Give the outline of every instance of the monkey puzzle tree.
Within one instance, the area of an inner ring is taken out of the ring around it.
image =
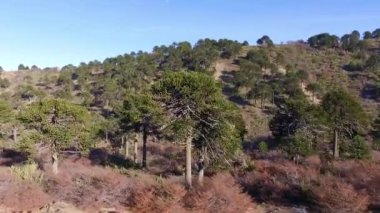
[[[20,121],[24,123],[30,129],[35,131],[31,139],[35,143],[41,142],[49,146],[52,154],[53,165],[53,173],[58,174],[58,162],[59,152],[67,148],[74,147],[83,150],[91,145],[90,134],[90,129],[91,117],[87,110],[81,106],[70,103],[64,100],[56,99],[45,99],[40,101],[32,103],[22,110],[19,116]]]
[[[361,131],[368,123],[368,118],[366,114],[361,106],[357,100],[344,91],[340,90],[335,90],[330,92],[325,95],[322,101],[322,107],[327,114],[330,122],[333,129],[334,135],[334,147],[333,152],[335,158],[339,158],[339,136],[347,135],[349,138],[353,138],[356,134],[356,133]]]
[[[263,36],[257,40],[257,44],[259,45],[263,45],[269,47],[273,47],[274,45],[273,41],[271,40],[269,36],[265,35]]]
[[[232,119],[228,119],[232,111],[231,106],[223,98],[220,85],[210,76],[199,72],[170,72],[164,74],[161,80],[152,87],[153,94],[157,95],[161,100],[170,114],[174,121],[173,124],[177,129],[178,133],[182,132],[186,139],[186,181],[188,186],[191,187],[192,181],[191,169],[192,151],[192,145],[197,141],[203,141],[203,143],[196,143],[201,146],[194,146],[203,153],[204,157],[206,153],[219,153],[234,152],[239,147],[240,141],[235,138],[240,134],[235,134],[238,130]],[[226,139],[233,136],[234,140]],[[202,168],[199,172],[203,172]]]
[[[272,119],[270,120],[269,127],[273,135],[281,144],[283,149],[289,154],[297,159],[300,155],[303,156],[311,153],[317,137],[321,140],[319,137],[326,128],[327,123],[326,120],[326,116],[323,110],[319,107],[309,103],[303,95],[298,97],[293,97],[285,100],[284,103],[278,103],[278,107]]]
[[[241,141],[245,131],[245,126],[238,108],[232,103],[222,98],[215,101],[214,105],[210,108],[206,110],[199,116],[207,120],[198,122],[195,129],[196,133],[193,142],[195,148],[195,152],[198,157],[197,167],[198,165],[198,180],[200,184],[203,184],[204,172],[206,168],[210,167],[215,169],[227,166],[231,159],[233,159],[241,148]]]
[[[147,169],[147,146],[148,136],[155,131],[157,131],[164,122],[165,117],[162,109],[159,104],[154,100],[152,95],[147,92],[145,93],[131,93],[127,94],[123,104],[123,106],[119,112],[122,118],[121,121],[121,125],[124,129],[129,130],[133,130],[136,132],[141,132],[143,137],[143,151],[142,166]]]

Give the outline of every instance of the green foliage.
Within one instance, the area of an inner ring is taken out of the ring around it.
[[[212,107],[212,105],[216,100],[221,98],[221,90],[220,85],[215,82],[210,76],[197,72],[188,73],[184,72],[169,72],[164,74],[161,80],[153,86],[153,94],[158,95],[162,100],[170,109],[174,115],[184,117],[197,119],[202,110]]]
[[[329,48],[338,47],[339,43],[339,39],[337,36],[328,34],[329,33],[320,33],[322,34],[315,35],[309,38],[307,41],[310,46],[315,48],[319,48],[324,47]]]
[[[380,69],[380,56],[376,55],[371,55],[366,62],[365,67],[366,65],[366,68],[373,72],[379,71]]]
[[[363,34],[363,39],[368,39],[372,38],[372,33],[368,31],[365,31]]]
[[[272,40],[271,40],[269,36],[265,35],[263,36],[259,39],[257,40],[257,44],[259,45],[263,45],[269,47],[275,46],[274,45],[274,44]]]
[[[345,65],[344,68],[345,70],[350,71],[362,71],[364,69],[364,65],[362,61],[358,60],[352,60],[354,61],[350,61],[349,64]]]
[[[47,95],[46,94],[44,91],[43,91],[34,87],[31,85],[21,85],[16,88],[16,92],[15,96],[20,98],[21,99],[26,100],[30,100],[37,97],[41,98]]]
[[[37,152],[35,145],[37,141],[37,143],[43,139],[43,137],[40,133],[36,132],[32,132],[32,133],[24,135],[20,141],[16,146],[17,150],[22,151],[20,152],[26,153],[30,156],[33,156],[38,153]]]
[[[90,137],[89,132],[89,127],[91,124],[91,117],[86,109],[78,105],[73,104],[61,99],[45,99],[31,104],[21,111],[18,119],[25,124],[29,128],[37,132],[42,138],[34,141],[37,142],[41,141],[48,144],[53,151],[58,151],[73,145],[79,149],[86,149],[91,145],[87,139]]]
[[[23,66],[25,65],[21,64],[18,66],[18,70],[29,70],[29,67],[27,66]]]
[[[217,59],[219,55],[223,58],[230,58],[236,56],[241,50],[242,46],[239,42],[226,39],[221,39],[217,41],[210,39],[201,39],[192,47],[190,43],[188,42],[173,43],[172,45],[168,46],[159,46],[154,47],[153,52],[155,58],[159,65],[159,70],[170,71],[179,71],[184,70],[201,71],[205,71],[209,70],[213,62]]]
[[[129,124],[135,128],[139,128],[143,125],[157,125],[163,122],[164,117],[163,116],[163,111],[158,103],[154,100],[152,95],[147,92],[144,93],[146,94],[128,93],[124,101],[123,108],[121,113],[123,117],[123,122],[128,125]]]
[[[234,155],[240,148],[240,139],[242,135],[242,127],[241,117],[236,107],[231,103],[225,100],[222,95],[220,86],[211,76],[197,72],[185,73],[187,72],[168,72],[163,75],[161,80],[152,87],[153,95],[157,95],[170,113],[171,117],[181,125],[175,125],[181,129],[193,129],[192,135],[195,136],[193,142],[198,151],[204,153],[206,149],[209,157],[214,163],[221,162],[221,158],[228,158]]]
[[[353,138],[353,142],[349,145],[349,158],[360,159],[370,159],[371,155],[370,153],[370,149],[364,138],[358,135]]]
[[[309,91],[313,93],[313,95],[319,95],[323,93],[323,89],[321,85],[319,83],[315,82],[308,84],[306,88]]]
[[[257,50],[250,50],[247,54],[246,58],[253,63],[254,63],[260,66],[260,68],[265,68],[269,67],[271,63],[270,62],[269,56],[265,50],[263,49],[259,49]]]
[[[325,95],[322,101],[321,105],[324,110],[328,115],[329,120],[332,125],[334,129],[336,129],[340,132],[346,134],[350,136],[359,131],[363,131],[368,124],[368,117],[361,106],[358,101],[346,92],[342,90],[333,90]]]
[[[3,124],[9,122],[14,119],[14,114],[11,107],[8,102],[4,101],[5,100],[0,100],[0,123]]]
[[[313,153],[313,144],[309,135],[302,132],[303,131],[298,131],[295,135],[283,138],[281,142],[282,142],[282,148],[290,155],[294,156],[296,155],[307,156]]]
[[[258,83],[259,79],[260,81],[262,77],[262,72],[260,66],[247,60],[242,60],[240,63],[240,71],[236,73],[235,77],[233,81],[234,85],[238,87],[254,87],[254,85]]]
[[[230,58],[235,56],[239,54],[242,48],[242,44],[239,43],[239,42],[226,39],[220,39],[218,42],[218,46],[221,52],[220,55],[223,58]]]
[[[346,34],[339,40],[341,40],[341,44],[342,48],[350,51],[356,50],[360,42],[360,33],[358,31],[354,31],[350,34]]]
[[[302,82],[306,80],[308,80],[309,76],[309,73],[306,71],[304,70],[300,70],[296,72],[296,77],[302,81],[300,82]]]
[[[68,84],[65,84],[62,88],[56,91],[54,95],[55,95],[55,97],[63,99],[71,100],[73,98],[72,91],[73,93],[72,85]]]
[[[313,115],[317,115],[320,111],[313,105],[309,104],[307,100],[303,97],[298,99],[290,99],[286,100],[283,104],[279,105],[277,110],[274,116],[269,123],[269,127],[275,137],[285,137],[290,135],[294,135],[296,133],[297,129],[301,128],[305,125],[313,124],[314,119]]]
[[[72,78],[71,80],[72,72],[69,70],[66,69],[61,71],[57,80],[57,85],[60,86],[64,85],[68,85],[72,84]]]
[[[378,38],[376,39],[380,38],[380,28],[376,29],[372,32],[372,38]]]
[[[266,142],[262,141],[258,144],[258,148],[261,154],[262,153],[267,153],[268,151],[268,146]]]
[[[93,101],[93,98],[90,92],[86,91],[82,92],[80,96],[81,96],[82,100],[82,105],[85,107],[89,107]]]

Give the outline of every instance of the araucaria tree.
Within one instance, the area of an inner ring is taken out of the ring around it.
[[[138,133],[142,132],[143,140],[143,151],[142,166],[147,169],[147,143],[149,134],[159,130],[160,126],[164,123],[164,114],[162,109],[158,103],[154,100],[152,95],[147,92],[143,94],[136,93],[134,94],[131,93],[127,94],[122,107],[119,113],[121,116],[121,125],[123,129],[128,130],[132,130]]]
[[[80,150],[83,150],[89,147],[91,143],[89,127],[91,123],[91,117],[87,110],[79,105],[73,104],[61,99],[45,99],[31,104],[21,111],[19,118],[29,129],[33,130],[33,134],[29,137],[35,143],[43,143],[49,146],[52,155],[53,169],[53,173],[58,174],[58,159],[60,151],[61,151],[67,148],[74,147]]]
[[[331,124],[334,135],[334,145],[333,152],[335,158],[339,158],[339,138],[345,136],[351,139],[359,132],[361,132],[368,124],[368,118],[366,114],[360,104],[354,98],[344,91],[340,90],[335,90],[330,92],[325,95],[322,101],[322,106],[324,110],[328,115],[329,120]]]
[[[218,159],[227,158],[236,154],[240,147],[240,138],[244,128],[239,114],[234,106],[223,98],[220,85],[209,75],[197,72],[168,72],[163,75],[161,80],[152,87],[153,93],[159,97],[172,118],[172,126],[175,127],[178,134],[182,131],[186,144],[186,182],[189,188],[192,184],[192,174],[191,170],[192,166],[192,145],[200,155],[198,163],[200,183],[202,182],[205,163],[208,160],[215,163]]]

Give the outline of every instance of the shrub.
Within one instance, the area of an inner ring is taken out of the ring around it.
[[[367,209],[369,204],[369,200],[368,196],[362,194],[355,191],[352,185],[343,182],[333,177],[323,177],[318,184],[313,185],[309,192],[310,198],[316,205],[313,209],[317,209],[323,212],[365,212]]]
[[[28,83],[29,84],[31,84],[33,80],[33,79],[30,75],[26,75],[25,77],[24,75],[24,81]]]
[[[38,171],[38,165],[34,162],[29,162],[23,165],[13,166],[12,165],[10,169],[12,174],[21,180],[30,182],[41,183],[43,179],[43,175]]]
[[[8,79],[4,78],[5,79],[0,79],[0,87],[3,88],[8,88],[10,85],[10,81]]]
[[[213,177],[205,180],[204,186],[196,186],[186,194],[182,200],[184,207],[188,210],[196,212],[248,212],[249,209],[253,209],[254,207],[252,200],[247,194],[243,193],[242,189],[236,182],[232,176],[228,174],[219,173]]]
[[[349,146],[349,156],[350,158],[359,159],[368,159],[371,157],[370,154],[370,149],[363,137],[359,136],[355,136],[352,143]]]
[[[37,134],[30,134],[32,135],[27,135],[27,136],[22,138],[18,144],[16,146],[17,150],[21,152],[26,153],[31,156],[35,155],[37,152],[35,147],[34,138],[40,136]]]
[[[248,172],[239,177],[239,181],[247,192],[259,201],[265,202],[269,202],[280,205],[289,204],[293,206],[298,205],[306,206],[309,212],[365,212],[369,205],[369,198],[365,193],[365,191],[361,192],[356,191],[353,185],[347,183],[338,177],[321,175],[319,169],[313,169],[302,166],[298,166],[289,162],[282,162],[270,163],[262,161],[256,161],[257,165],[257,170],[252,172]]]
[[[294,136],[287,137],[282,140],[283,145],[282,146],[283,150],[287,152],[289,155],[294,156],[299,155],[303,156],[307,156],[313,153],[312,142],[304,135],[300,133],[296,133],[296,135]]]
[[[350,61],[349,64],[345,65],[343,68],[348,71],[362,71],[364,69],[364,65],[361,61],[357,61],[357,60],[355,61]]]
[[[262,153],[267,153],[268,151],[268,146],[266,142],[262,141],[258,144],[259,151]]]

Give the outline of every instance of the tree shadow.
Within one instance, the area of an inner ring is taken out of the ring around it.
[[[380,212],[380,204],[370,204],[369,208],[368,209],[369,211],[374,212]]]
[[[126,159],[122,156],[118,154],[109,153],[105,148],[97,148],[90,150],[89,157],[90,160],[92,165],[110,166],[114,166],[120,168],[140,168],[140,166],[136,164],[131,160],[130,159]]]
[[[249,153],[255,150],[258,150],[259,148],[259,143],[261,142],[265,142],[267,145],[269,150],[274,150],[278,148],[280,144],[279,143],[272,135],[261,135],[263,136],[259,136],[252,138],[249,139],[245,141],[244,140],[243,147],[244,152]]]
[[[361,89],[361,94],[360,94],[363,99],[376,100],[378,96],[377,91],[377,89],[375,85],[368,83],[367,82],[362,90]]]
[[[233,96],[229,96],[228,98],[231,102],[235,102],[234,103],[239,105],[242,106],[250,105],[249,101],[248,101],[244,98],[238,95],[231,95]]]
[[[222,71],[222,75],[219,77],[222,82],[225,83],[229,84],[232,83],[232,82],[234,78],[235,77],[233,73],[228,71]]]
[[[12,149],[3,149],[1,153],[0,154],[1,157],[0,162],[0,166],[10,166],[18,164],[21,164],[27,161],[28,160],[28,156],[27,153],[20,152]]]

